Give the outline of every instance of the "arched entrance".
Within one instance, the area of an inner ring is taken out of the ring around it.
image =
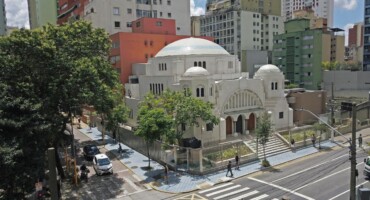
[[[248,131],[250,132],[254,130],[255,130],[255,124],[256,118],[254,113],[252,113],[249,115],[248,124]]]
[[[243,132],[243,118],[240,114],[237,119],[236,126],[236,132],[242,134]]]
[[[230,116],[226,118],[226,133],[227,135],[231,135],[232,133],[232,123],[233,121],[231,117]]]

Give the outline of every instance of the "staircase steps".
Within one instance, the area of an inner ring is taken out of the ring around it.
[[[274,135],[272,135],[269,139],[265,146],[265,151],[266,157],[268,157],[283,153],[291,151],[291,149],[282,141]],[[256,141],[254,140],[249,140],[251,141],[247,141],[247,145],[255,152],[256,152]],[[264,154],[263,153],[263,146],[260,144],[258,144],[258,158],[263,158]]]

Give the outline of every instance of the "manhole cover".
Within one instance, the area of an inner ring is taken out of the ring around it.
[[[133,166],[130,168],[134,169],[139,168],[137,166]]]

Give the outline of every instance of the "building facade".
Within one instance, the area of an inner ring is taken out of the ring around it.
[[[190,35],[191,26],[190,15],[190,1],[168,0],[140,0],[126,1],[106,0],[104,1],[90,1],[86,4],[84,14],[84,19],[92,22],[93,26],[105,29],[110,35],[119,32],[131,32],[132,28],[132,21],[143,17],[152,18],[174,19],[176,22],[176,35]]]
[[[155,56],[158,52],[160,50],[167,45],[177,40],[189,37],[189,35],[176,35],[176,21],[171,19],[149,18],[142,18],[132,22],[132,32],[120,32],[109,36],[112,41],[112,46],[110,54],[110,61],[114,68],[119,72],[121,83],[135,82],[135,80],[129,80],[129,77],[132,73],[132,64],[137,63],[146,63],[151,58]],[[214,39],[210,37],[203,37],[212,40]]]
[[[133,75],[129,78],[137,81],[125,84],[126,95],[125,100],[127,105],[131,110],[131,115],[129,120],[129,124],[135,124],[138,113],[138,104],[149,92],[159,95],[166,89],[178,91],[190,90],[192,95],[197,98],[210,102],[214,105],[213,114],[220,118],[220,123],[212,128],[205,130],[206,134],[202,134],[202,127],[208,127],[205,122],[200,122],[200,126],[189,127],[185,127],[185,131],[184,138],[195,137],[205,143],[223,141],[227,138],[242,134],[248,134],[256,128],[256,118],[266,111],[271,115],[271,119],[275,129],[286,128],[288,124],[292,125],[292,111],[289,107],[283,92],[284,88],[284,76],[276,66],[270,65],[265,65],[260,68],[252,79],[248,78],[248,74],[241,72],[241,67],[237,56],[231,55],[224,49],[220,46],[208,40],[197,38],[185,38],[172,43],[160,50],[154,57],[149,59],[147,63],[134,64],[133,69]]]
[[[364,45],[363,54],[363,70],[366,71],[370,71],[370,0],[365,0],[364,2],[365,6],[364,7],[365,11],[364,12],[364,37],[363,41]]]
[[[303,19],[296,19],[285,22],[285,34],[275,35],[274,40],[273,63],[281,68],[284,73],[286,78],[292,83],[296,84],[302,88],[314,90],[321,89],[322,87],[322,62],[343,62],[344,58],[344,36],[337,35],[332,31],[324,28],[316,29],[310,29],[311,24],[310,19]]]
[[[84,14],[85,5],[87,4],[89,0],[58,0],[58,10],[57,23],[60,24],[67,23],[65,22],[77,20],[83,18]]]
[[[0,36],[2,36],[6,35],[7,29],[6,10],[5,12],[5,0],[0,0]]]
[[[58,7],[57,2],[56,0],[28,0],[28,6],[29,16],[30,28],[32,29],[41,27],[48,24],[48,23],[52,24],[56,24],[57,22],[57,11]]]
[[[363,59],[363,49],[364,45],[363,41],[364,37],[364,26],[362,22],[360,23],[356,23],[353,27],[349,29],[348,34],[348,42],[346,55],[345,59],[350,62],[357,63],[362,65]]]
[[[292,19],[293,19],[293,12],[299,10],[312,9],[317,17],[322,18],[326,18],[328,27],[332,27],[333,25],[334,2],[333,0],[282,0],[281,7],[281,9],[284,22],[285,21]]]

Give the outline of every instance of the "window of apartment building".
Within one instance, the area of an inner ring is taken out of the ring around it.
[[[126,25],[126,27],[132,27],[132,22],[127,22]]]
[[[212,131],[213,129],[213,123],[207,123],[206,126],[206,131]]]
[[[180,27],[177,27],[178,32],[180,29]]]
[[[116,15],[120,15],[120,11],[119,7],[113,7],[113,14]]]
[[[112,48],[119,48],[119,41],[115,41],[113,42],[112,43]]]
[[[167,5],[171,5],[171,0],[167,0]]]
[[[136,27],[140,27],[141,25],[140,21],[138,22],[136,22]]]
[[[159,14],[161,18],[163,15],[163,13],[161,12]]]
[[[170,13],[168,13],[168,18],[171,18],[172,16],[172,14]]]
[[[120,22],[119,21],[115,21],[114,24],[115,29],[116,28],[120,28]]]
[[[159,4],[163,5],[162,4],[162,0],[159,0]]]
[[[132,9],[130,8],[127,9],[127,14],[132,14]]]
[[[153,4],[156,5],[157,5],[157,0],[153,0]]]

